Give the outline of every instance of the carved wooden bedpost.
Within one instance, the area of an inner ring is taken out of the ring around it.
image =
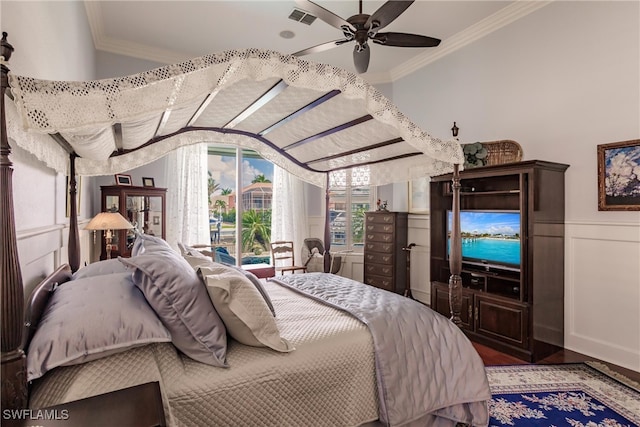
[[[78,156],[74,153],[70,153],[70,158],[69,183],[68,194],[70,205],[70,217],[68,243],[68,259],[72,272],[76,272],[79,268],[80,260],[80,249],[78,228],[77,207],[77,186],[75,172],[75,158]]]
[[[327,174],[326,182],[325,203],[325,218],[324,241],[325,252],[324,255],[324,272],[326,273],[331,272],[331,256],[330,252],[331,244],[330,221],[330,181],[329,174]]]
[[[452,203],[452,224],[450,240],[450,258],[449,263],[451,274],[449,281],[449,300],[451,311],[451,319],[457,326],[461,326],[462,322],[460,317],[462,300],[462,289],[461,268],[462,261],[461,248],[460,213],[460,189],[461,187],[459,173],[459,164],[454,164],[452,187],[453,198]]]
[[[24,352],[21,348],[24,319],[23,309],[24,305],[24,292],[18,255],[14,215],[12,180],[12,164],[9,158],[11,151],[6,130],[5,99],[5,92],[8,87],[8,75],[9,69],[4,63],[10,59],[13,48],[6,40],[7,33],[3,31],[0,43],[2,60],[0,64],[1,75],[0,96],[0,206],[0,261],[1,277],[0,286],[1,290],[0,297],[1,328],[0,332],[1,352],[1,401],[2,409],[23,409],[27,407],[28,399],[28,393],[26,377],[26,361]]]

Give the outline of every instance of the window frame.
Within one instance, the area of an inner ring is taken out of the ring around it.
[[[368,209],[364,211],[370,211],[375,204],[377,197],[377,187],[372,185],[364,186],[351,187],[352,177],[350,170],[347,170],[344,187],[340,186],[329,187],[329,204],[334,206],[339,205],[344,205],[345,209],[341,212],[345,212],[345,225],[344,229],[337,232],[343,232],[345,243],[338,243],[334,240],[336,233],[331,225],[333,221],[330,222],[331,251],[351,251],[355,253],[364,253],[364,235],[362,243],[354,243],[353,212],[354,201],[358,196],[353,194],[355,190],[359,188],[368,187],[369,192],[368,201]],[[344,191],[344,200],[340,200],[336,204],[336,200],[332,194],[333,191]],[[340,217],[339,213],[336,217]]]

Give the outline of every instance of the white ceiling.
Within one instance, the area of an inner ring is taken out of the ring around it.
[[[207,54],[235,48],[261,48],[291,53],[326,42],[344,38],[339,30],[317,18],[310,26],[287,18],[293,9],[298,7],[294,0],[282,1],[261,0],[246,1],[84,1],[96,49],[168,64]],[[433,48],[407,48],[382,46],[371,43],[371,59],[368,72],[361,76],[371,83],[381,83],[393,81],[503,26],[508,24],[549,3],[548,1],[486,1],[480,0],[462,1],[452,0],[442,1],[418,0],[383,30],[419,34],[442,39],[440,46]],[[324,52],[305,56],[300,58],[313,61],[327,63],[355,72],[352,61],[353,41]],[[359,12],[359,1],[316,0],[317,4],[345,19]],[[385,2],[375,0],[364,0],[363,13],[370,15]],[[281,31],[291,31],[296,35],[288,40],[280,36]]]

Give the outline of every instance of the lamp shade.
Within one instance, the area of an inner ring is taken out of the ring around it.
[[[118,212],[101,212],[94,217],[85,227],[86,230],[112,230],[131,229],[135,227],[128,221]]]

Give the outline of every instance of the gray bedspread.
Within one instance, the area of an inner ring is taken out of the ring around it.
[[[464,334],[451,321],[422,304],[408,298],[335,275],[323,273],[309,273],[280,276],[273,280],[351,314],[368,326],[373,338],[379,399],[379,421],[391,426],[442,424],[437,420],[461,422],[476,426],[487,426],[489,418],[487,404],[491,395],[482,360]]]

